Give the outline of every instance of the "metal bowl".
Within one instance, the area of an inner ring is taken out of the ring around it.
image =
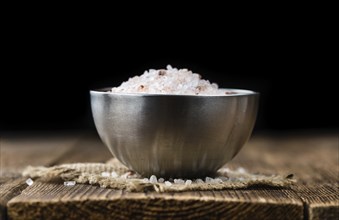
[[[175,95],[149,94],[124,94],[107,92],[110,88],[90,91],[92,112],[95,124],[100,137],[115,157],[126,166],[144,176],[148,177],[153,174],[159,177],[195,177],[211,175],[236,155],[248,139],[254,126],[257,112],[259,94],[250,90],[226,89],[236,94],[221,96]]]

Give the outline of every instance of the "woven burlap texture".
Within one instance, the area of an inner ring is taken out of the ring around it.
[[[241,168],[233,170],[226,168],[222,168],[218,171],[217,176],[219,181],[209,182],[205,182],[194,180],[193,179],[191,184],[178,184],[178,183],[170,185],[163,183],[151,183],[144,180],[143,178],[131,171],[115,159],[113,159],[105,163],[81,163],[65,164],[49,167],[35,167],[29,166],[22,172],[23,176],[32,178],[39,181],[47,182],[70,181],[74,181],[81,184],[99,185],[100,187],[130,191],[131,192],[143,192],[147,191],[166,192],[194,191],[205,190],[240,189],[256,186],[288,187],[295,182],[295,179],[291,178],[291,175],[285,177],[278,175],[273,175],[253,174],[248,172]],[[104,172],[115,172],[119,177],[109,177],[101,175]]]

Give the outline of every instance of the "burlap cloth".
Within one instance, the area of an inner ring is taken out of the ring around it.
[[[49,167],[35,167],[29,166],[22,172],[23,176],[29,177],[39,181],[48,182],[74,181],[81,184],[99,185],[100,187],[130,191],[131,192],[143,192],[147,191],[166,192],[192,191],[201,190],[243,189],[254,186],[288,187],[296,181],[291,174],[286,177],[278,175],[267,175],[250,173],[242,168],[240,168],[233,170],[226,168],[221,168],[213,179],[209,181],[198,179],[192,179],[192,183],[188,184],[183,181],[175,183],[173,179],[167,180],[173,184],[158,183],[151,183],[127,168],[115,159],[113,159],[105,163],[81,163],[65,164]],[[102,174],[106,172],[115,172],[118,177],[106,176]]]

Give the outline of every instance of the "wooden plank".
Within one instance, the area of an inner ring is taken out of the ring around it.
[[[21,195],[17,196],[9,202],[9,215],[11,219],[77,219],[81,218],[92,219],[128,219],[135,218],[158,219],[194,219],[201,218],[218,219],[222,218],[237,219],[254,219],[258,218],[273,219],[303,219],[303,209],[301,201],[291,191],[281,190],[270,191],[268,190],[248,190],[236,191],[232,190],[219,192],[188,192],[171,194],[169,193],[129,193],[79,184],[73,187],[68,187],[56,184],[37,183],[25,189]]]
[[[167,218],[188,219],[200,217],[224,218],[253,219],[257,216],[264,216],[268,219],[276,219],[280,217],[286,219],[303,219],[303,204],[293,191],[287,189],[275,190],[265,188],[254,190],[231,190],[216,192],[200,192],[192,192],[167,194],[150,193],[146,194],[142,193],[117,193],[117,191],[105,189],[89,186],[77,185],[73,187],[66,187],[55,184],[49,184],[39,183],[28,188],[19,196],[13,199],[9,204],[9,214],[12,219],[48,218],[52,212],[57,214],[52,218],[81,218],[84,216],[89,219],[122,218],[123,219],[135,217],[135,215],[153,218]],[[86,150],[82,148],[80,152],[76,150],[69,151],[66,157],[59,158],[58,163],[70,162],[74,162],[88,158],[92,155],[95,157],[95,147],[91,150]],[[92,149],[92,144],[86,145],[87,141],[77,142],[75,149],[81,147],[87,146]],[[107,154],[99,154],[97,160],[101,157],[107,159]],[[67,216],[67,213],[72,213],[72,216]],[[22,213],[27,213],[27,215],[22,216]]]
[[[0,178],[0,220],[4,220],[7,219],[7,204],[9,200],[18,195],[22,192],[21,191],[27,187],[27,185],[25,182],[25,178]]]
[[[322,138],[297,138],[293,139],[261,138],[253,139],[233,162],[227,166],[232,167],[237,167],[241,166],[253,172],[261,172],[269,174],[276,173],[283,175],[294,173],[300,182],[292,189],[280,189],[260,188],[244,190],[228,190],[213,192],[201,192],[167,193],[162,194],[154,193],[129,193],[100,188],[93,186],[77,185],[71,188],[56,184],[36,183],[26,188],[23,192],[8,203],[9,217],[13,219],[60,218],[69,218],[104,219],[108,218],[121,219],[143,217],[149,218],[188,219],[197,217],[251,219],[261,218],[270,219],[299,219],[336,218],[338,207],[338,187],[334,183],[338,182],[337,172],[338,150],[337,139],[332,137]],[[58,163],[84,161],[103,161],[110,157],[105,148],[100,147],[100,152],[96,152],[96,148],[90,148],[99,140],[93,140],[93,143],[86,141],[87,145],[80,141],[69,150],[53,162]],[[317,189],[323,191],[318,194]]]
[[[338,185],[329,184],[315,185],[301,185],[301,184],[294,187],[294,189],[300,197],[305,204],[305,215],[309,219],[339,219],[339,194]]]
[[[339,192],[338,188],[339,176],[339,147],[337,134],[328,136],[313,136],[289,138],[287,141],[282,138],[274,138],[256,139],[252,142],[252,146],[248,146],[241,155],[233,161],[230,165],[232,167],[242,166],[253,172],[258,171],[265,173],[274,172],[283,175],[290,173],[294,173],[299,182],[291,188],[304,203],[304,213],[305,219],[339,219]],[[250,164],[256,164],[254,167]]]
[[[25,178],[20,178],[20,174],[25,167],[29,165],[36,166],[49,166],[62,163],[83,162],[103,162],[112,157],[110,153],[97,136],[89,134],[79,134],[75,133],[69,134],[65,134],[61,133],[56,135],[45,133],[34,133],[30,134],[8,134],[0,136],[0,211],[1,219],[6,217],[6,206],[8,201],[12,198],[20,194],[21,190],[28,186],[24,182]]]
[[[20,194],[23,189],[27,187],[25,181],[27,178],[21,178],[21,172],[27,165],[40,166],[46,166],[53,165],[56,160],[67,152],[75,142],[78,135],[66,135],[62,134],[56,135],[36,133],[34,134],[27,135],[13,134],[3,134],[0,138],[0,219],[6,219],[6,207],[9,200]]]

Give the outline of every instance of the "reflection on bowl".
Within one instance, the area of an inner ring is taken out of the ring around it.
[[[236,155],[249,138],[255,123],[258,105],[259,94],[250,90],[228,89],[232,94],[221,96],[169,95],[157,94],[124,94],[108,92],[110,88],[90,91],[92,112],[97,130],[102,140],[117,159],[131,169],[147,177],[154,174],[159,177],[199,177],[211,175]]]

